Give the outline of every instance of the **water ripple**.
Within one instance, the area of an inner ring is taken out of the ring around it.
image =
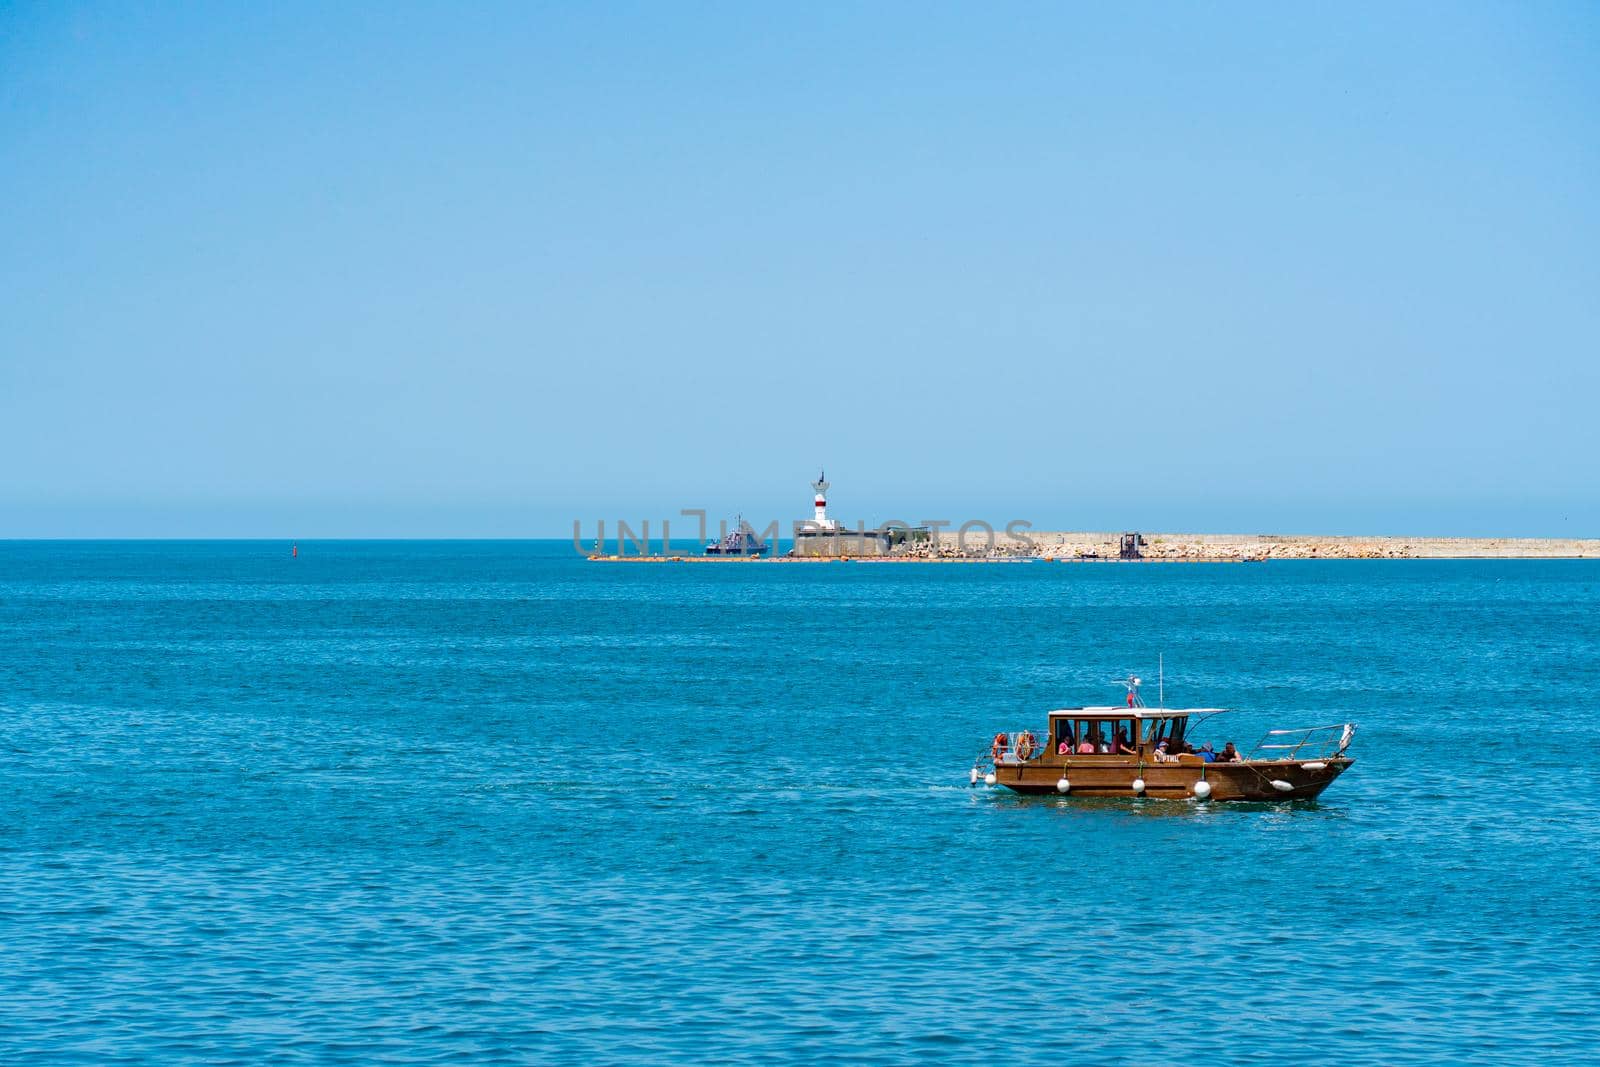
[[[1229,568],[995,568],[607,567],[581,563],[564,544],[303,546],[296,570],[264,545],[0,545],[0,1037],[4,1063],[528,1063],[966,1063],[1002,1057],[1075,1063],[1579,1062],[1600,1039],[1594,908],[1600,839],[1582,787],[1600,660],[1600,564],[1309,563]],[[1357,717],[1357,766],[1318,802],[1232,806],[1024,797],[966,786],[966,770],[989,733],[1036,721],[1047,706],[1113,697],[1105,681],[1166,653],[1170,698],[1240,708],[1213,724],[1218,739],[1247,743],[1269,725]]]

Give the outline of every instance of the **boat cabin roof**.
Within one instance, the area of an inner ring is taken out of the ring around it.
[[[1087,706],[1053,710],[1048,713],[1050,718],[1093,719],[1162,719],[1185,718],[1192,715],[1217,713],[1226,710],[1221,708],[1161,708],[1114,706]]]

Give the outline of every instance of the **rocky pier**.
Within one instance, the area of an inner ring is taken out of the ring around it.
[[[1240,562],[1282,559],[1600,559],[1600,539],[1544,538],[1496,538],[1158,533],[1142,532],[1139,552],[1143,561],[1200,562]],[[942,533],[936,555],[943,557],[1030,557],[1066,561],[1117,561],[1121,553],[1122,533],[1028,531],[1027,541],[997,533],[992,549],[982,534],[970,534],[963,544],[950,532]]]

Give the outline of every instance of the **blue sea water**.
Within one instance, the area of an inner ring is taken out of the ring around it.
[[[114,543],[12,543],[0,545],[0,1055],[4,1063],[280,1062],[651,1063],[1377,1063],[1589,1061],[1600,1044],[1600,842],[1593,785],[1600,682],[1600,564],[1592,562],[1275,562],[1262,565],[589,564],[564,543],[302,543]],[[1267,727],[1358,720],[1354,767],[1316,803],[1235,806],[1029,798],[967,786],[967,771],[994,731],[1041,726],[1048,707],[1120,700],[1114,680],[1133,669],[1152,679],[1163,653],[1168,703],[1228,705],[1208,736],[1249,744]]]

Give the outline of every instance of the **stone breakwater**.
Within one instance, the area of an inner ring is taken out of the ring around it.
[[[1160,561],[1226,562],[1277,559],[1531,559],[1600,558],[1600,539],[1270,535],[1144,533],[1140,550],[1145,560]],[[1118,560],[1122,533],[1029,531],[1032,547],[1018,539],[997,533],[992,551],[982,534],[969,534],[964,547],[959,545],[955,533],[942,532],[936,555],[944,557],[1032,557],[1069,561]]]

